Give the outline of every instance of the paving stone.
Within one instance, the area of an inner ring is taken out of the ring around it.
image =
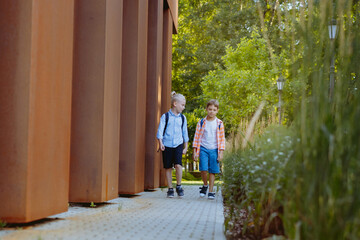
[[[130,198],[119,198],[109,201],[101,207],[93,208],[81,207],[71,204],[67,212],[48,217],[56,220],[20,230],[10,229],[0,230],[0,240],[25,240],[30,239],[55,240],[59,239],[70,240],[87,239],[91,240],[134,239],[204,239],[208,240],[213,239],[225,239],[223,232],[223,225],[224,221],[222,200],[220,192],[216,195],[216,200],[211,200],[199,197],[199,186],[183,186],[185,193],[185,197],[181,199],[176,196],[172,199],[166,198],[166,189],[156,189],[156,191],[140,193],[138,197]]]

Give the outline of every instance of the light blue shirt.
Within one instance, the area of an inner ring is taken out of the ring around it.
[[[187,126],[187,121],[185,116],[184,115],[184,120],[183,129],[181,129],[182,123],[182,119],[180,114],[176,115],[170,110],[169,111],[169,117],[166,130],[165,135],[163,135],[165,126],[165,118],[166,120],[165,114],[162,115],[160,121],[157,133],[157,137],[158,139],[162,139],[164,146],[174,148],[178,146],[184,142],[188,142],[189,140]]]

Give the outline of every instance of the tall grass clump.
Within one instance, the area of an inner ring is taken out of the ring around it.
[[[285,169],[289,176],[286,180],[281,202],[283,206],[283,221],[285,228],[285,234],[291,239],[360,239],[360,98],[359,94],[360,60],[360,5],[358,1],[309,1],[301,7],[304,15],[303,21],[297,25],[297,36],[302,45],[303,57],[301,61],[301,69],[295,66],[290,71],[307,86],[302,93],[300,110],[297,119],[294,123],[296,131],[296,136],[299,140],[294,148],[294,155],[288,162]],[[335,57],[335,85],[333,97],[329,96],[329,72],[332,53]],[[337,18],[338,33],[334,43],[329,40],[328,25],[331,18]]]
[[[279,216],[283,213],[281,203],[278,198],[278,191],[283,191],[286,176],[285,167],[293,153],[293,137],[290,129],[283,126],[271,126],[266,129],[263,134],[258,136],[244,149],[239,147],[227,152],[224,158],[224,163],[223,192],[225,207],[225,226],[228,239],[237,239],[246,236],[252,236],[256,238],[262,238],[274,234],[283,234],[283,229],[281,220]]]
[[[290,239],[360,239],[360,72],[360,1],[341,0],[337,1],[280,1],[284,21],[279,27],[284,28],[285,36],[291,36],[290,56],[291,60],[287,69],[280,70],[286,73],[290,83],[295,82],[302,87],[297,96],[295,116],[290,128],[268,128],[261,136],[255,137],[254,143],[243,149],[239,148],[228,152],[224,160],[224,198],[226,209],[226,229],[230,232],[227,238],[240,238],[249,233],[258,239],[271,234],[281,234]],[[338,31],[335,41],[329,39],[328,26],[331,19],[336,19]],[[333,94],[329,94],[329,80],[332,59],[334,59],[335,71],[335,83]],[[265,37],[267,33],[266,27],[262,28]],[[270,47],[272,39],[268,38]]]

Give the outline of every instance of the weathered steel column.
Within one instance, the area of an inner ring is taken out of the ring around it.
[[[171,7],[164,10],[163,25],[163,49],[162,72],[161,95],[161,114],[167,112],[171,106],[171,101],[170,97],[171,91],[171,81],[172,59],[172,37],[174,25],[171,11]],[[161,160],[160,183],[161,186],[166,186],[166,182],[165,173],[162,162]],[[167,5],[170,6],[172,5]]]
[[[18,0],[0,1],[0,105],[0,219],[5,221],[14,223],[27,222],[43,218],[47,216],[66,211],[68,207],[70,139],[72,62],[73,52],[73,30],[74,0],[68,0],[58,1]]]
[[[146,98],[147,56],[148,11],[148,1],[140,0],[124,0],[123,31],[122,68],[121,96],[120,145],[119,180],[119,193],[128,194],[132,194],[144,191],[145,145]]]
[[[77,0],[75,6],[74,69],[72,111],[71,152],[70,171],[70,185],[69,202],[102,202],[118,197],[118,181],[120,114],[120,89],[121,67],[122,5],[122,0]]]
[[[151,189],[158,188],[160,183],[160,170],[161,152],[157,152],[158,146],[156,134],[161,114],[161,88],[162,66],[162,54],[163,32],[163,9],[164,7],[163,0],[149,0],[149,17],[148,50],[147,79],[147,92],[146,115],[146,147],[145,170],[145,189]]]

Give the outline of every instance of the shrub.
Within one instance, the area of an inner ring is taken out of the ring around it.
[[[231,152],[227,152],[224,159],[224,175],[223,194],[226,211],[225,218],[225,225],[227,232],[228,238],[235,238],[250,234],[259,237],[264,237],[273,234],[283,234],[282,224],[279,215],[282,211],[281,204],[277,196],[278,191],[283,191],[286,174],[284,171],[285,167],[293,153],[293,138],[291,130],[283,126],[270,126],[262,135],[255,138],[254,145],[244,149],[235,150]]]

